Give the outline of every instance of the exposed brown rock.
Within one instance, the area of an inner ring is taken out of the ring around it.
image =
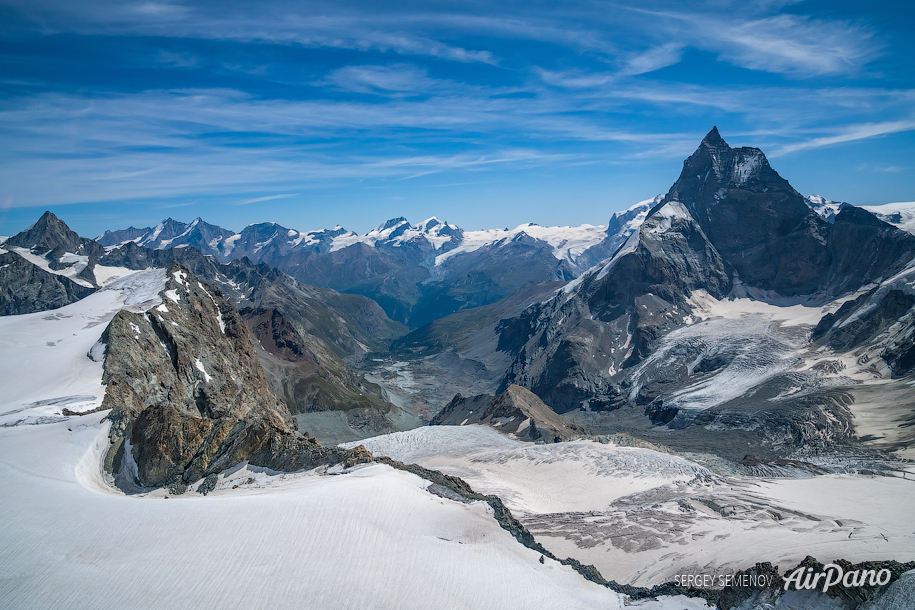
[[[540,441],[548,443],[561,442],[576,437],[591,435],[589,430],[556,413],[534,394],[525,388],[511,384],[503,393],[495,397],[485,394],[470,398],[466,398],[459,394],[431,421],[432,425],[448,425],[481,424],[489,425],[500,431],[526,441]]]
[[[174,490],[246,460],[255,465],[286,471],[344,462],[351,465],[372,460],[365,449],[349,451],[319,445],[315,440],[296,436],[288,410],[272,393],[243,320],[216,288],[202,284],[180,265],[169,268],[162,304],[144,313],[118,312],[101,338],[107,347],[103,380],[107,385],[104,407],[112,409],[111,448],[104,464],[110,473],[137,478],[129,484],[151,487],[167,485]],[[122,471],[127,447],[137,468]]]

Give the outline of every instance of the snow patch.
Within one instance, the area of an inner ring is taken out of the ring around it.
[[[198,357],[195,361],[195,365],[198,370],[203,373],[206,382],[209,383],[212,378],[205,370],[204,366]]]

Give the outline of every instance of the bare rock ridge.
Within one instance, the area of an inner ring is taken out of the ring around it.
[[[484,424],[525,441],[553,443],[565,441],[575,437],[590,436],[590,430],[559,415],[545,404],[534,394],[525,388],[512,384],[503,393],[496,397],[485,394],[470,398],[466,398],[459,394],[432,420],[431,425],[451,425]]]
[[[96,289],[78,284],[69,278],[48,272],[15,253],[0,251],[0,315],[16,315],[51,310],[73,303],[93,293]]]
[[[372,459],[362,448],[348,451],[322,446],[313,439],[296,436],[288,409],[271,392],[246,325],[235,309],[225,300],[219,290],[200,282],[179,264],[169,268],[161,304],[142,314],[121,310],[110,323],[101,340],[105,346],[104,382],[107,386],[103,407],[111,410],[110,446],[104,465],[122,488],[167,486],[180,493],[188,484],[246,460],[255,465],[288,471],[331,463],[356,463]]]

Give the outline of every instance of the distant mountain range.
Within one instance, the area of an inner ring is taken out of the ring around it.
[[[273,223],[251,224],[237,234],[199,219],[186,224],[169,218],[154,227],[107,231],[95,240],[109,250],[130,243],[156,250],[192,247],[223,262],[247,258],[254,263],[263,262],[309,284],[367,296],[378,302],[391,318],[415,328],[461,310],[494,303],[532,282],[569,281],[613,254],[643,222],[650,208],[663,199],[660,195],[612,215],[606,226],[546,227],[528,223],[514,228],[468,231],[433,217],[413,226],[404,218],[391,219],[362,236],[338,226],[331,229],[303,232]],[[906,230],[915,230],[915,206],[877,207],[867,208],[879,217]],[[813,195],[804,199],[808,206],[830,223],[845,204]]]
[[[257,264],[263,262],[309,284],[367,296],[377,301],[391,318],[416,328],[455,311],[493,303],[530,282],[571,279],[609,255],[636,229],[657,198],[638,203],[624,212],[614,214],[607,226],[547,227],[527,223],[512,229],[467,231],[433,217],[415,226],[403,218],[391,219],[362,236],[339,227],[317,231],[302,232],[272,223],[252,224],[237,234],[198,219],[186,224],[169,218],[151,228],[107,231],[96,240],[108,250],[129,243],[156,250],[192,247],[223,262],[246,258]]]
[[[188,224],[168,219],[154,227],[108,231],[94,241],[79,237],[49,211],[27,230],[6,240],[0,264],[0,314],[49,310],[80,299],[127,271],[179,264],[221,291],[247,322],[272,389],[296,417],[329,410],[346,412],[348,426],[375,433],[433,418],[459,392],[467,396],[495,396],[516,384],[581,427],[600,434],[622,431],[649,440],[742,459],[744,452],[784,456],[822,444],[852,443],[864,414],[855,410],[892,392],[894,432],[867,441],[886,450],[915,441],[910,422],[915,400],[900,384],[915,367],[915,203],[863,208],[814,196],[803,197],[772,168],[759,148],[731,148],[714,128],[690,157],[669,192],[612,215],[606,226],[548,227],[526,224],[510,229],[467,231],[433,217],[415,226],[403,218],[392,219],[363,235],[336,228],[304,233],[272,223],[254,224],[237,234],[198,219]],[[390,401],[406,404],[413,420],[402,419]]]

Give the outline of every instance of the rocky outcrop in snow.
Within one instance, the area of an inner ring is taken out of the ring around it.
[[[496,397],[485,394],[466,398],[459,394],[439,413],[433,419],[430,425],[452,425],[483,424],[488,425],[504,433],[525,441],[553,443],[590,435],[589,430],[557,414],[530,391],[517,385],[510,385],[503,393]]]
[[[101,338],[106,347],[103,383],[108,384],[102,407],[111,409],[111,445],[104,465],[123,488],[167,486],[179,492],[190,483],[243,461],[279,470],[294,470],[326,463],[365,461],[371,457],[364,452],[323,447],[314,440],[295,435],[288,409],[275,398],[268,385],[244,321],[216,288],[203,285],[186,268],[176,265],[169,268],[161,303],[142,314],[121,310],[111,322]]]

